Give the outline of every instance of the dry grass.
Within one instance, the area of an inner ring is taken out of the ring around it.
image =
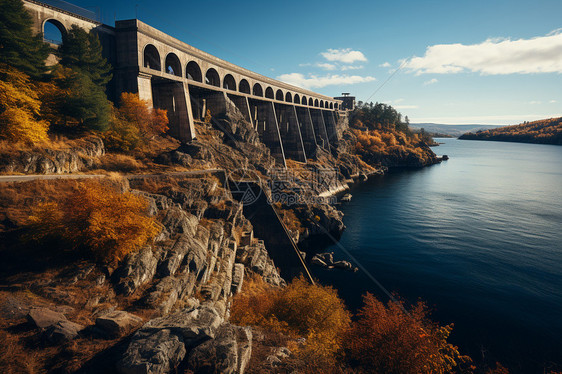
[[[96,162],[95,167],[101,169],[108,171],[119,172],[123,172],[127,173],[138,172],[146,168],[146,165],[139,161],[135,158],[131,156],[122,154],[108,153],[103,156]]]

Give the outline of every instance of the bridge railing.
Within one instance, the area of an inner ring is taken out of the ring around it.
[[[99,13],[99,8],[95,9],[98,10],[95,12],[75,5],[62,0],[42,0],[40,1],[33,1],[33,2],[53,7],[91,20],[97,22],[101,22],[101,17]]]

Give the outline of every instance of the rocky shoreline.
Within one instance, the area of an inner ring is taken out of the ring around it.
[[[230,299],[241,290],[246,277],[260,276],[265,282],[275,287],[284,287],[287,280],[282,278],[263,239],[278,233],[262,233],[262,238],[254,237],[254,226],[244,214],[244,204],[234,198],[227,182],[250,176],[261,185],[290,239],[308,252],[309,263],[356,272],[353,265],[345,260],[335,261],[331,254],[315,254],[317,244],[324,240],[338,239],[344,230],[343,213],[334,206],[335,196],[349,189],[350,183],[360,183],[370,176],[383,174],[391,167],[420,167],[429,164],[410,154],[400,153],[366,163],[354,151],[354,135],[347,131],[348,125],[344,117],[337,126],[341,137],[330,153],[320,147],[305,165],[288,161],[287,168],[279,168],[251,125],[241,120],[239,113],[228,113],[214,123],[197,123],[198,140],[155,156],[154,162],[163,167],[180,166],[193,172],[133,176],[119,182],[121,190],[141,196],[149,202],[149,214],[157,219],[161,228],[156,238],[141,249],[128,255],[116,266],[102,265],[93,261],[67,262],[29,278],[2,268],[2,298],[11,302],[0,307],[0,317],[26,321],[33,328],[31,336],[46,346],[65,347],[72,344],[86,351],[97,345],[105,346],[103,355],[85,356],[79,364],[80,372],[157,373],[173,372],[179,368],[193,372],[244,373],[248,366],[255,338],[261,334],[259,329],[235,326],[229,322]],[[46,173],[66,173],[89,170],[104,153],[103,142],[97,137],[85,142],[92,145],[68,151],[29,153],[3,162],[3,172]],[[291,354],[286,347],[275,347],[276,354],[268,356],[267,366],[276,367]],[[421,145],[430,164],[440,162],[427,146]],[[8,253],[12,250],[7,232],[3,233],[2,250]],[[18,227],[19,222],[8,215],[3,219],[4,227]],[[26,289],[39,296],[37,300],[25,297]],[[224,178],[217,177],[217,170],[224,170]]]

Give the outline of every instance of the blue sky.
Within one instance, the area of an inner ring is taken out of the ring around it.
[[[267,76],[293,83],[326,95],[336,96],[343,92],[350,92],[360,100],[378,101],[391,104],[414,122],[506,124],[514,124],[529,120],[562,116],[562,0],[523,1],[519,0],[423,1],[419,0],[377,1],[243,1],[136,1],[74,0],[73,4],[91,9],[98,7],[105,23],[112,25],[114,20],[135,18],[135,12],[141,20],[187,43],[214,55]],[[401,66],[400,70],[383,85],[393,72]]]

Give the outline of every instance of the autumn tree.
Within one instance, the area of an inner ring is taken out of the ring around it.
[[[45,60],[51,52],[48,44],[44,43],[42,34],[33,35],[31,28],[32,23],[32,19],[30,15],[25,9],[22,0],[0,0],[0,63],[13,67],[19,70],[33,78],[40,78],[47,70],[45,64]]]
[[[74,24],[69,31],[63,35],[63,41],[57,52],[60,59],[60,64],[66,67],[82,73],[89,77],[94,84],[104,89],[112,77],[111,70],[111,66],[102,54],[102,47],[96,32],[87,32]]]
[[[124,258],[128,253],[138,250],[161,230],[154,218],[148,216],[148,202],[143,198],[128,192],[120,193],[110,186],[97,182],[82,182],[76,190],[66,196],[60,201],[47,201],[37,205],[28,219],[27,225],[29,234],[28,239],[41,242],[54,238],[58,243],[62,239],[70,248],[75,250],[84,249],[101,262],[115,263]]]
[[[0,64],[0,138],[15,142],[22,142],[31,144],[47,140],[48,123],[40,119],[40,108],[41,104],[35,86],[26,74],[4,64]]]
[[[128,151],[135,149],[144,144],[151,138],[157,135],[164,133],[168,130],[168,123],[167,112],[161,109],[151,108],[148,102],[139,98],[138,94],[128,93],[122,93],[119,108],[114,110],[113,117],[110,127],[104,137],[108,147],[119,150]]]
[[[399,374],[416,373],[448,373],[460,366],[465,366],[471,361],[467,356],[461,356],[455,346],[447,342],[452,326],[439,326],[431,322],[428,318],[428,313],[424,304],[420,302],[407,312],[402,304],[391,302],[385,305],[368,292],[364,297],[364,304],[358,313],[358,319],[354,322],[346,340],[346,352],[351,364],[360,371],[372,373],[394,373]]]

